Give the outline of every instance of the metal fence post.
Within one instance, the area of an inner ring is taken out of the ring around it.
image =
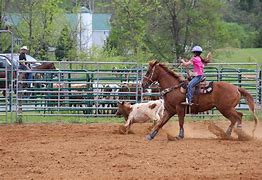
[[[13,104],[13,80],[14,82],[13,73],[14,73],[13,70],[14,67],[13,62],[13,54],[14,40],[13,33],[9,30],[0,30],[0,33],[7,33],[11,34],[11,71],[10,82],[11,86],[10,91],[11,93],[7,93],[8,88],[7,90],[6,88],[6,95],[9,94],[10,98],[10,102],[9,103],[11,104],[10,108],[11,106],[10,111],[10,123],[12,123],[13,119],[12,121],[13,117],[12,119],[13,110],[12,106]],[[8,122],[8,114],[6,114],[6,122]],[[8,82],[8,79],[6,76],[7,80]],[[6,97],[7,99],[7,96]]]

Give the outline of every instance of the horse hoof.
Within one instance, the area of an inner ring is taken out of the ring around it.
[[[153,138],[150,134],[146,136],[146,140],[150,141],[154,139]]]

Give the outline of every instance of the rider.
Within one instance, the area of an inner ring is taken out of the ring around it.
[[[182,104],[187,105],[193,105],[192,101],[193,99],[193,88],[203,79],[204,75],[203,71],[205,64],[202,57],[200,56],[203,51],[203,49],[199,46],[194,46],[192,49],[192,53],[194,54],[190,61],[187,61],[187,62],[182,59],[181,61],[183,65],[183,66],[187,67],[192,64],[193,64],[193,71],[194,75],[193,79],[189,82],[187,89],[187,94],[186,101],[184,102],[182,102]]]
[[[26,60],[26,55],[28,51],[28,50],[27,46],[24,46],[20,48],[19,61],[19,65],[18,69],[27,71],[31,71],[30,65],[26,62],[27,58]],[[30,72],[28,72],[27,75],[27,79],[28,81],[32,81],[33,77],[32,73]],[[28,86],[31,87],[31,83],[32,82],[28,83]]]

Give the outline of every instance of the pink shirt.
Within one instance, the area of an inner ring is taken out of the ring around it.
[[[204,66],[203,62],[202,62],[200,57],[199,56],[195,56],[191,59],[193,63],[193,71],[195,75],[196,76],[205,74],[203,72]]]

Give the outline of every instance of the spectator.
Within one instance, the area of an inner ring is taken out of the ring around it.
[[[28,50],[27,46],[24,46],[20,48],[19,61],[19,65],[18,69],[26,71],[31,71],[30,64],[25,61],[27,61],[26,56],[27,52],[28,54]],[[28,83],[28,87],[31,87],[32,85],[31,80],[32,82],[33,77],[32,72],[27,72],[26,77],[28,81],[31,81]]]

